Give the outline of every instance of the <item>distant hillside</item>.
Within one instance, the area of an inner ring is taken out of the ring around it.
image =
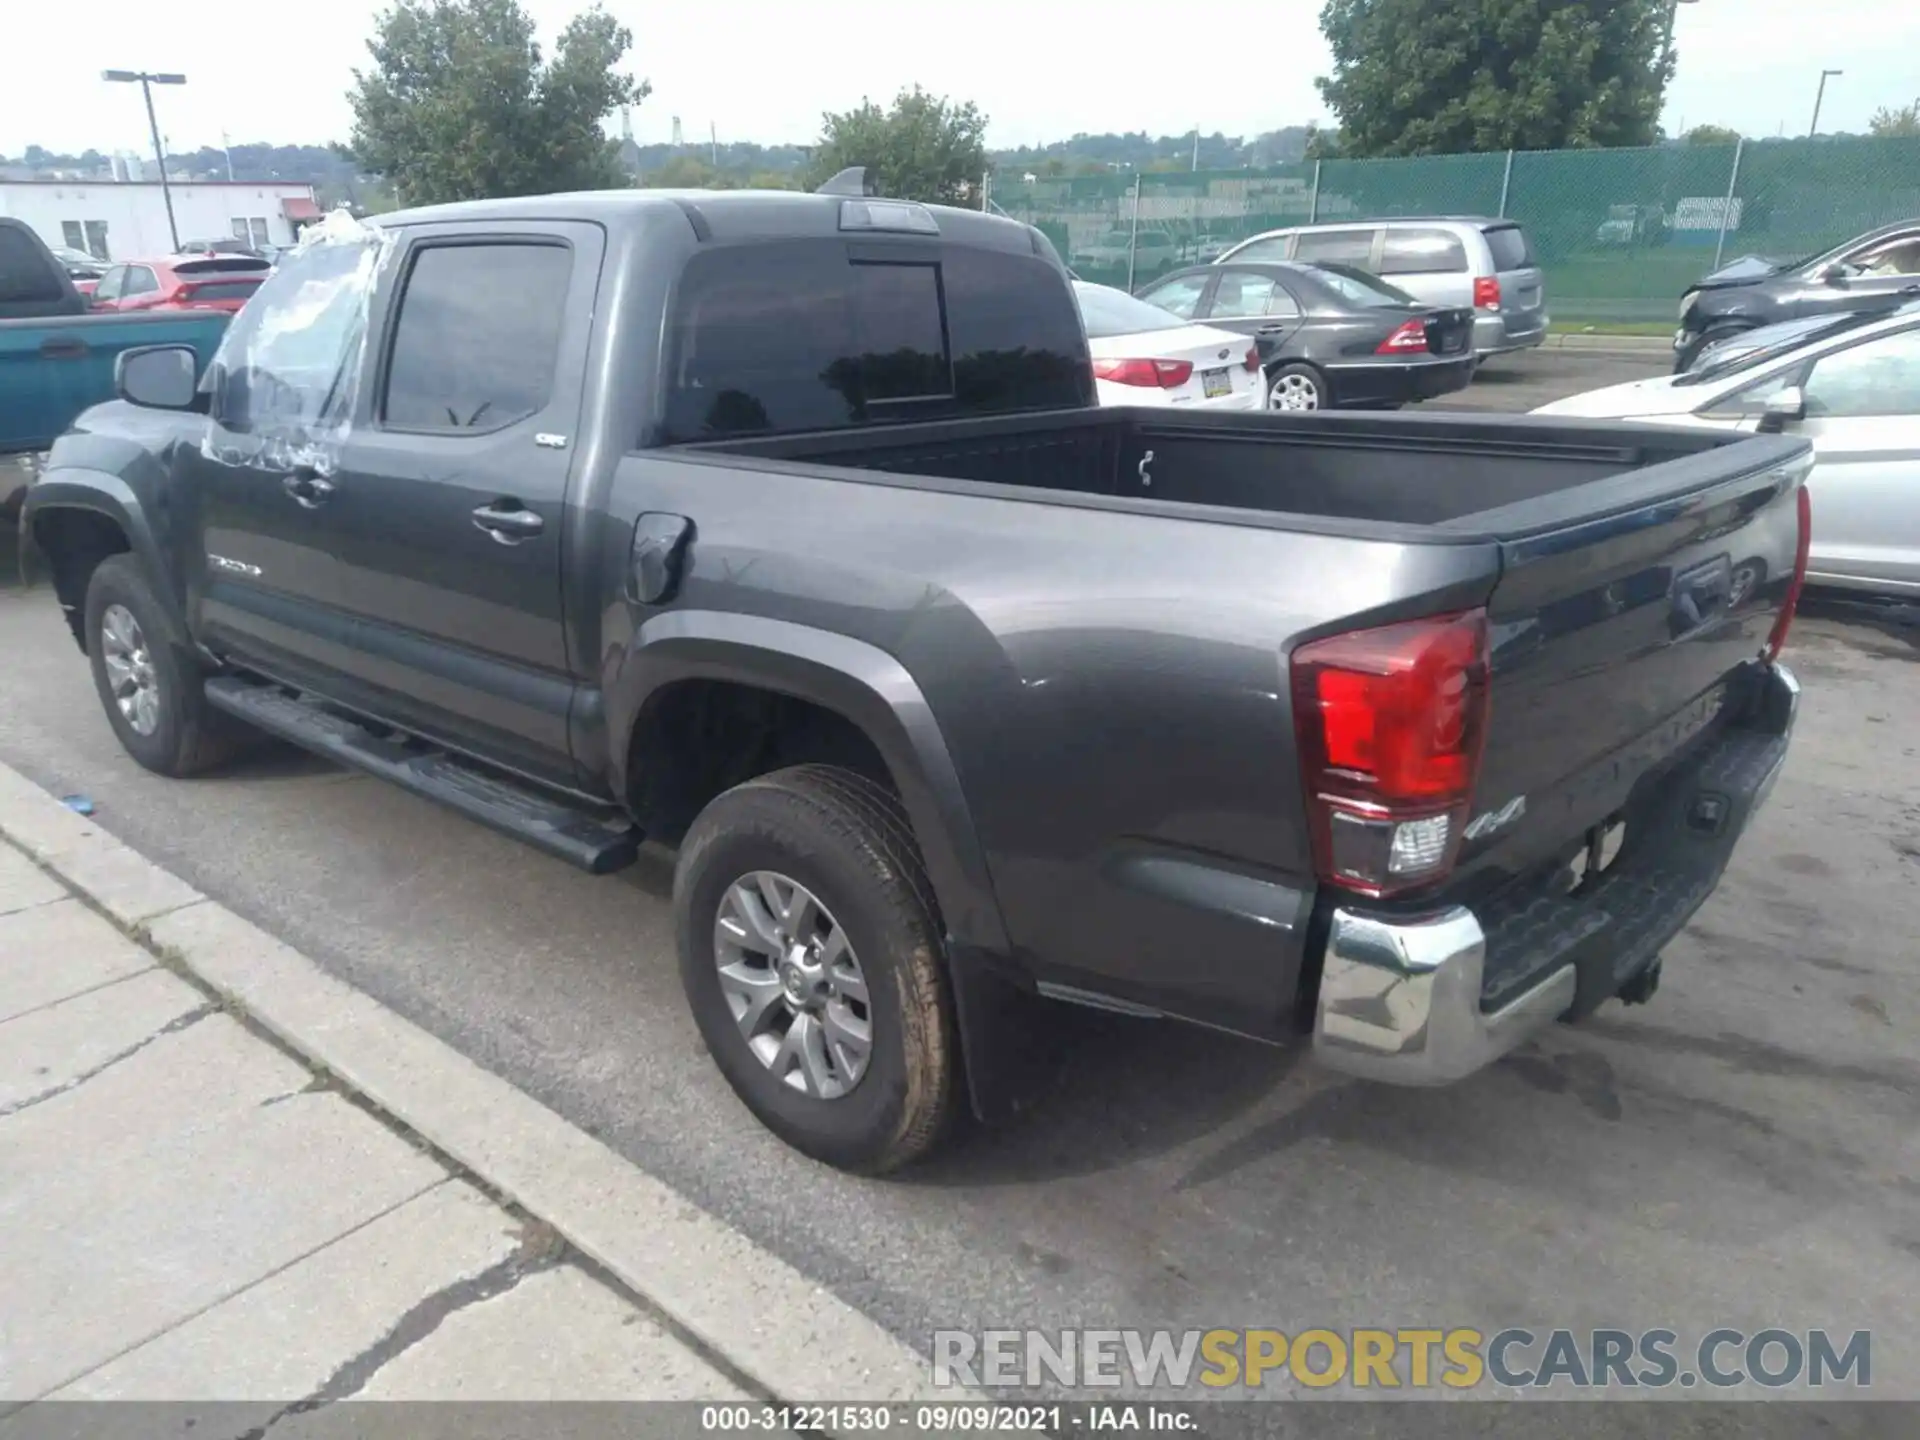
[[[360,175],[353,162],[333,146],[236,143],[228,150],[206,147],[167,156],[169,178],[217,180],[233,179],[313,183],[324,205],[348,202],[378,211],[391,203],[376,179]],[[670,183],[767,184],[794,176],[806,163],[809,148],[795,144],[764,145],[753,142],[700,143],[697,138],[682,146],[624,143],[621,155],[628,171],[642,181],[665,175]],[[1195,163],[1194,136],[1149,136],[1142,131],[1123,134],[1080,135],[1043,145],[993,151],[995,171],[1011,179],[1027,173],[1045,176],[1101,173],[1114,169],[1161,170],[1187,169]],[[1304,156],[1308,127],[1292,126],[1248,138],[1211,134],[1198,137],[1198,165],[1202,170],[1292,164]],[[110,178],[111,159],[95,149],[68,155],[30,144],[19,157],[0,156],[0,172],[20,178]]]

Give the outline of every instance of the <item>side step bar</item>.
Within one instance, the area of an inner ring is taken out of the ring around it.
[[[634,864],[642,836],[615,813],[577,808],[526,785],[485,772],[440,750],[426,749],[381,736],[358,723],[277,688],[228,676],[208,678],[204,689],[209,704],[260,729],[337,762],[357,768],[418,795],[439,802],[479,822],[589,872],[602,875]]]

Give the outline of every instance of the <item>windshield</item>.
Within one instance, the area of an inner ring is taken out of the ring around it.
[[[1350,303],[1366,308],[1378,308],[1411,306],[1420,303],[1410,294],[1355,267],[1337,264],[1316,264],[1301,267],[1312,277]]]
[[[1675,386],[1698,385],[1759,367],[1799,347],[1842,334],[1886,317],[1891,308],[1836,316],[1811,317],[1764,327],[1724,341],[1705,352],[1704,363],[1674,379]],[[1719,359],[1711,358],[1720,345],[1726,347]]]
[[[1087,333],[1090,338],[1102,338],[1184,327],[1188,322],[1170,312],[1109,287],[1077,281],[1073,286]]]

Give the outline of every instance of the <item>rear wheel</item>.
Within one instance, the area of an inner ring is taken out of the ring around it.
[[[955,1031],[932,894],[906,819],[892,793],[851,770],[809,764],[758,777],[718,797],[696,819],[681,849],[673,890],[683,984],[697,1025],[719,1069],[745,1105],[780,1138],[816,1159],[849,1170],[878,1174],[907,1164],[933,1148],[948,1121],[956,1088]]]
[[[125,750],[143,767],[166,776],[181,777],[200,772],[232,756],[253,736],[238,722],[206,705],[202,672],[192,655],[169,641],[165,616],[142,570],[130,554],[118,554],[101,561],[90,577],[84,607],[86,645],[95,684],[108,718]]]
[[[1267,409],[1278,411],[1311,411],[1331,407],[1332,402],[1324,376],[1312,365],[1296,362],[1279,367],[1268,376]]]

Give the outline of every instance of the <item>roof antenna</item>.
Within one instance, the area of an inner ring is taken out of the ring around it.
[[[874,196],[878,193],[876,187],[868,180],[866,167],[856,166],[843,169],[817,189],[816,194],[858,197]]]

